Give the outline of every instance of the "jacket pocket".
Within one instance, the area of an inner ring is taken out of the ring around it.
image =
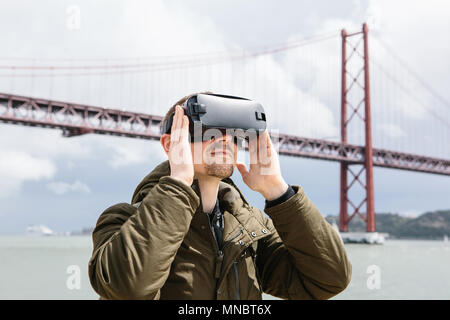
[[[250,249],[246,249],[241,255],[233,264],[233,274],[235,291],[233,299],[258,300],[262,299],[262,292],[261,287],[255,266]]]

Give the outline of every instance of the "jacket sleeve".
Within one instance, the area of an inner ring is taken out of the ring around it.
[[[264,210],[271,219],[264,217],[267,228],[272,232],[270,236],[260,240],[258,245],[256,263],[264,292],[285,299],[327,299],[337,294],[346,288],[351,278],[351,265],[347,257],[343,244],[339,235],[323,217],[315,206],[307,197],[300,186],[292,186],[296,194],[282,203]]]
[[[199,198],[192,188],[169,176],[165,176],[160,179],[143,200],[137,209],[128,204],[121,204],[110,207],[99,217],[96,227],[93,232],[93,255],[89,262],[89,275],[91,284],[96,292],[103,298],[110,299],[159,299],[160,289],[168,278],[171,264],[189,228],[191,220],[200,202]]]

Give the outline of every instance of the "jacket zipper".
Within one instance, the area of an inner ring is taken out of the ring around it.
[[[216,263],[215,274],[215,278],[218,279],[220,278],[221,268],[222,270],[222,265],[224,257],[224,251],[223,253],[224,248],[236,238],[243,233],[242,227],[238,233],[237,233],[231,238],[222,244],[224,245],[220,249],[217,243],[217,240],[213,237],[216,243],[217,253]],[[211,231],[211,226],[210,229]],[[211,233],[212,235],[212,230]]]
[[[215,272],[215,277],[217,280],[220,276],[220,271],[223,260],[223,255],[224,257],[222,250],[220,249],[216,239],[211,229],[212,229],[211,223],[209,218],[208,214],[204,213],[205,217],[208,222],[209,229],[209,233],[212,239],[214,244],[213,244],[216,250],[217,255],[216,259]]]
[[[220,276],[220,273],[223,261],[224,255],[223,251],[224,249],[230,242],[243,233],[243,231],[241,227],[238,233],[237,233],[231,238],[222,244],[224,245],[220,249],[216,239],[213,234],[210,220],[207,214],[205,214],[205,216],[208,222],[209,228],[209,232],[214,243],[215,249],[216,247],[217,256],[216,260],[215,277],[217,280]]]
[[[216,261],[216,279],[219,279],[222,267],[223,260],[224,254],[223,252],[224,248],[236,238],[243,233],[243,231],[241,227],[238,233],[237,233],[224,243],[221,250],[218,251],[218,258]],[[239,288],[239,283],[237,266],[237,262],[235,261],[234,260],[233,265],[235,277],[235,284],[236,288],[235,291],[236,299],[240,301]]]
[[[210,234],[214,241],[215,249],[216,247],[217,253],[215,271],[215,278],[219,280],[222,267],[224,257],[224,253],[223,251],[226,246],[243,233],[243,229],[240,227],[239,232],[234,235],[228,240],[224,242],[222,247],[220,249],[216,239],[213,234],[211,223],[209,218],[206,213],[205,215],[208,222]],[[239,284],[238,272],[237,265],[237,261],[234,261],[233,265],[235,278],[235,284],[236,288],[235,291],[236,299],[240,301]]]

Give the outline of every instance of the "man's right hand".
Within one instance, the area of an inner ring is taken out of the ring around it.
[[[184,113],[183,108],[177,105],[175,109],[175,113],[171,129],[170,144],[168,156],[170,165],[171,172],[170,176],[183,182],[190,186],[192,185],[194,176],[194,169],[191,148],[189,138],[189,119]]]

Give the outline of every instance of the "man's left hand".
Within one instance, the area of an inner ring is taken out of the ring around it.
[[[282,177],[279,162],[278,154],[273,146],[273,145],[267,130],[266,130],[256,139],[249,141],[250,165],[250,170],[248,170],[245,164],[241,162],[236,162],[236,166],[239,171],[240,172],[244,182],[249,188],[262,194],[265,199],[269,201],[276,199],[285,193],[289,186]]]

